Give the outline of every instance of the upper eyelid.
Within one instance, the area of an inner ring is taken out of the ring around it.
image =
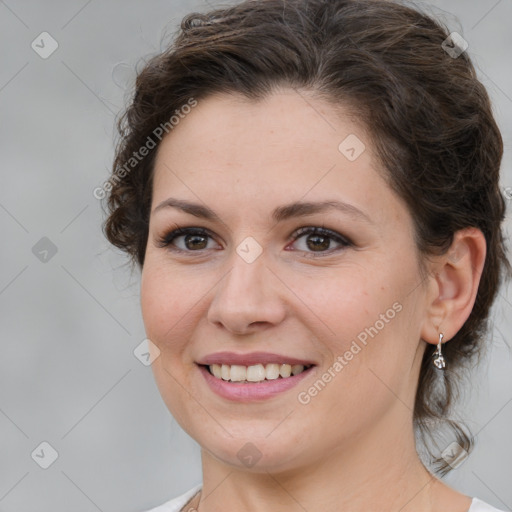
[[[320,234],[324,234],[330,237],[335,239],[339,239],[344,242],[351,244],[353,243],[351,239],[345,235],[334,230],[327,228],[323,226],[316,226],[311,225],[307,226],[301,227],[293,231],[293,232],[290,236],[296,239],[304,235],[311,234],[315,234],[315,229]]]

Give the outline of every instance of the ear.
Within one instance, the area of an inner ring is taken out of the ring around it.
[[[460,230],[455,233],[453,242],[446,254],[434,258],[428,279],[427,290],[427,311],[421,333],[422,339],[429,343],[435,344],[439,343],[439,332],[444,334],[444,342],[453,338],[463,325],[469,316],[473,308],[486,256],[486,243],[484,235],[479,229],[471,227]]]

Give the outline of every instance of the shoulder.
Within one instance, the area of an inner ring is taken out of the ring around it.
[[[184,505],[202,488],[202,484],[198,484],[181,495],[170,500],[156,507],[149,510],[143,512],[179,512]]]
[[[474,497],[470,508],[468,512],[506,512],[501,509],[498,509],[483,501],[475,497]]]

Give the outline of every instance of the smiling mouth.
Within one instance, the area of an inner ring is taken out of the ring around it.
[[[201,365],[212,375],[217,379],[242,384],[263,382],[272,380],[285,379],[300,374],[315,365],[304,365],[296,364],[292,365],[284,363],[270,363],[265,365],[259,364],[249,366],[239,365],[214,364],[210,365]]]

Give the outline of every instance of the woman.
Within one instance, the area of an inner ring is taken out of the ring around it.
[[[451,35],[429,17],[395,3],[369,0],[269,0],[244,2],[227,9],[187,16],[174,46],[152,60],[138,76],[135,96],[120,124],[121,137],[111,179],[105,232],[111,242],[126,251],[141,268],[141,305],[156,382],[169,411],[202,448],[203,483],[152,511],[285,510],[329,511],[478,512],[498,510],[476,498],[459,493],[438,479],[467,456],[473,441],[462,426],[450,420],[450,408],[460,373],[485,344],[484,325],[503,275],[510,271],[500,226],[505,208],[498,184],[502,142],[485,89],[476,77],[460,36]],[[433,449],[428,437],[440,426],[451,429],[450,441]]]

